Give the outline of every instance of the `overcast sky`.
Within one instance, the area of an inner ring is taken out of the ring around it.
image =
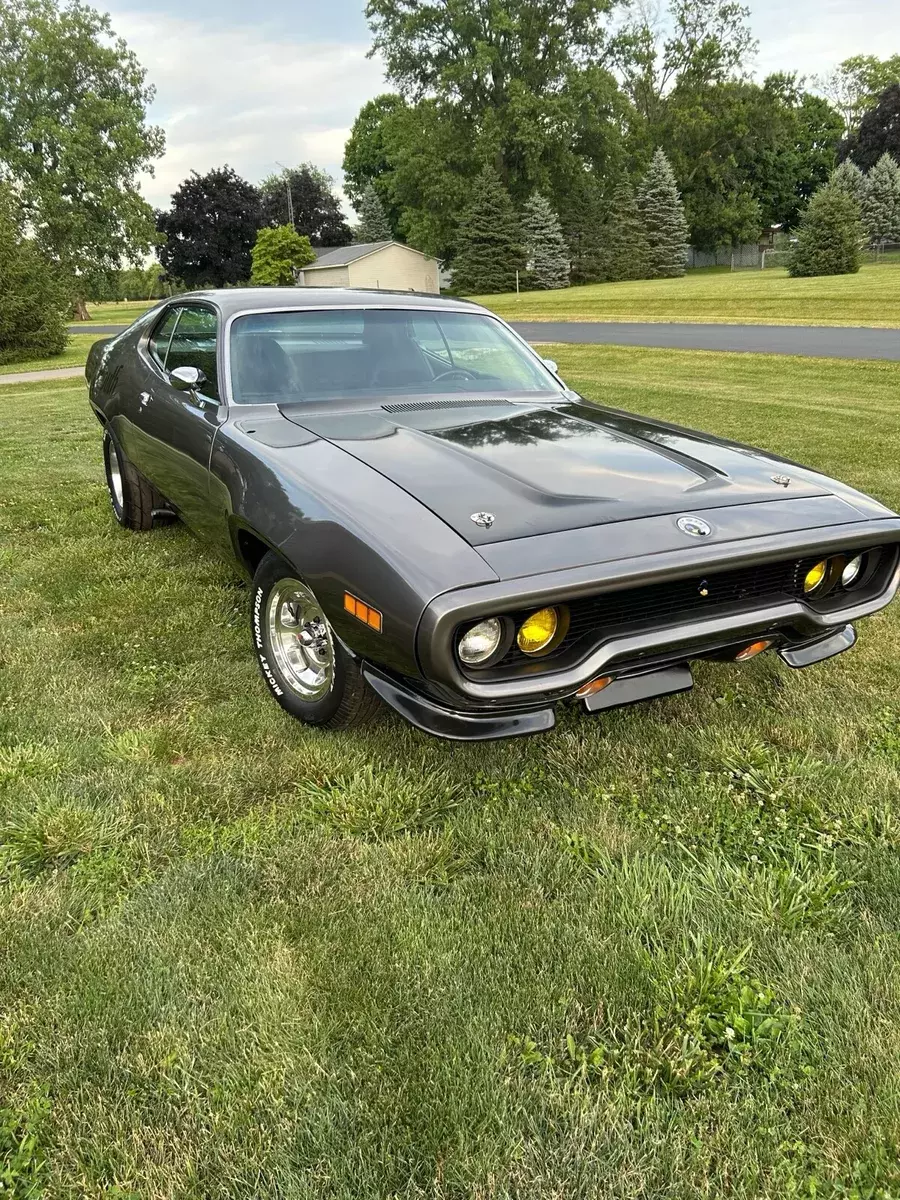
[[[165,128],[168,149],[153,178],[144,182],[144,193],[154,206],[167,208],[172,191],[193,168],[202,172],[227,163],[253,183],[277,168],[276,159],[287,165],[310,159],[339,179],[343,145],[359,106],[385,88],[380,64],[365,57],[370,42],[361,0],[267,0],[264,10],[243,0],[193,0],[190,6],[170,0],[116,0],[112,12],[114,26],[137,54],[158,92],[151,117]],[[760,44],[756,67],[759,77],[776,70],[797,70],[808,75],[823,73],[840,60],[858,52],[886,56],[900,51],[900,4],[895,0],[749,0],[754,33]]]

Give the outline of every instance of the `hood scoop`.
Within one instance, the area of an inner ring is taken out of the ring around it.
[[[499,407],[511,407],[510,401],[502,399],[497,399],[473,397],[465,399],[427,400],[381,405],[382,411],[395,414],[407,412],[465,408],[482,406]]]

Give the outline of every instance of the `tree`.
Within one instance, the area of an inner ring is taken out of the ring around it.
[[[830,177],[829,182],[832,187],[849,195],[861,206],[865,185],[865,176],[851,159],[846,159],[835,168]]]
[[[398,233],[402,209],[394,201],[390,181],[395,165],[391,149],[392,118],[408,109],[405,98],[393,93],[385,93],[364,104],[354,122],[345,147],[342,167],[344,175],[344,190],[355,208],[370,184],[374,189],[390,223],[393,237]]]
[[[359,217],[359,222],[354,232],[354,241],[358,243],[369,243],[393,240],[392,230],[373,184],[369,183],[361,194],[356,206]]]
[[[0,183],[0,349],[0,364],[61,354],[67,344],[66,318],[72,301],[68,282],[46,258],[34,240],[23,235],[24,217],[9,187]]]
[[[638,190],[637,201],[642,218],[648,247],[648,272],[650,277],[676,277],[685,275],[688,244],[688,229],[683,205],[671,167],[662,148],[657,148],[647,172]]]
[[[351,244],[352,234],[334,190],[334,181],[330,175],[310,163],[303,163],[299,167],[282,170],[279,174],[267,177],[260,186],[265,223],[274,226],[292,223],[299,234],[306,236],[314,247],[336,247]]]
[[[295,282],[295,271],[315,261],[316,256],[308,238],[297,233],[292,225],[260,228],[251,254],[252,258],[251,284],[263,286],[292,286]]]
[[[882,92],[875,107],[866,112],[861,121],[858,134],[849,136],[840,146],[839,159],[851,158],[864,171],[870,170],[885,153],[891,154],[895,161],[900,162],[900,82],[891,85]]]
[[[844,191],[826,185],[813,196],[799,226],[797,241],[792,250],[788,267],[790,275],[795,277],[837,275],[858,272],[860,265],[860,248],[864,240],[864,231],[857,202]]]
[[[636,201],[634,189],[627,179],[622,179],[616,188],[609,213],[603,229],[603,252],[604,278],[610,281],[620,281],[646,278],[649,270],[649,247],[641,214]]]
[[[77,0],[60,7],[52,0],[5,0],[0,7],[0,174],[16,186],[27,222],[42,249],[70,279],[78,317],[87,317],[84,301],[93,277],[119,268],[123,261],[139,262],[155,242],[153,212],[138,192],[137,179],[163,153],[164,139],[161,129],[146,124],[146,113],[155,91],[145,82],[145,72],[124,41],[114,35],[109,18]]]
[[[227,165],[201,176],[195,171],[174,192],[170,212],[157,214],[157,227],[166,240],[159,250],[160,261],[169,275],[183,280],[188,287],[206,286],[221,287],[247,281],[251,271],[251,251],[263,220],[259,192]]]
[[[473,200],[461,219],[452,276],[454,290],[463,294],[488,294],[514,291],[516,283],[516,271],[525,269],[525,256],[521,228],[509,194],[492,167],[487,164],[476,181]]]
[[[857,55],[843,61],[831,73],[815,80],[817,86],[821,89],[842,118],[844,126],[843,132],[846,137],[857,129],[866,111],[875,106],[881,93],[892,84],[900,82],[900,54],[883,60],[871,55]]]
[[[564,288],[569,285],[570,267],[568,252],[559,219],[547,199],[536,193],[525,206],[522,225],[523,240],[528,260],[528,282],[530,287],[543,290]]]
[[[900,165],[886,152],[865,176],[861,200],[861,211],[864,226],[870,242],[877,245],[896,241],[900,243]]]
[[[607,207],[601,185],[593,173],[582,171],[573,182],[564,199],[560,216],[568,248],[570,261],[570,281],[574,284],[594,283],[604,279],[603,233]]]

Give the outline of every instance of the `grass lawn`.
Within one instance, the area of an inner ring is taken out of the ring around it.
[[[160,301],[155,300],[144,301],[114,302],[88,305],[90,321],[96,323],[128,325],[149,308]]]
[[[268,699],[249,648],[246,588],[177,526],[138,536],[115,528],[101,481],[100,437],[79,382],[0,388],[0,1190],[17,1197],[251,1198],[544,1198],[895,1197],[900,1195],[900,607],[867,622],[854,652],[801,673],[766,655],[744,666],[701,664],[693,694],[591,719],[571,710],[548,737],[468,747],[428,740],[392,717],[360,734],[320,735],[292,722]],[[567,380],[591,397],[729,434],[800,457],[900,505],[900,365],[562,345],[551,350]]]
[[[4,374],[13,374],[28,371],[61,369],[85,364],[91,345],[104,335],[93,333],[70,335],[66,349],[62,354],[48,358],[26,360],[19,362],[0,364],[0,383]]]
[[[864,266],[857,275],[792,280],[783,269],[734,272],[689,272],[684,278],[590,285],[556,291],[477,297],[479,301],[508,320],[656,321],[689,322],[839,325],[900,327],[900,262],[875,266]]]

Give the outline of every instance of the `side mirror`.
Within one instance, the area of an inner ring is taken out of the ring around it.
[[[558,374],[558,365],[553,359],[543,358],[542,361],[545,366],[552,372],[555,374]]]
[[[196,366],[182,366],[176,368],[170,373],[169,378],[173,387],[181,391],[196,391],[207,381],[204,372]]]

